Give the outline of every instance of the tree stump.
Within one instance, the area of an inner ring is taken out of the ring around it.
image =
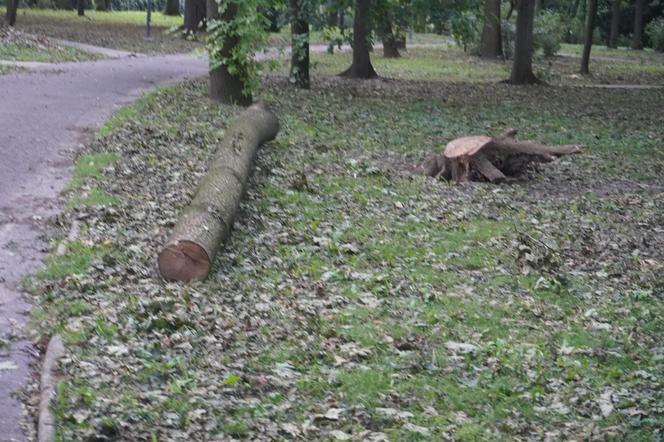
[[[234,219],[237,213],[254,157],[259,145],[275,138],[279,129],[279,123],[275,115],[263,104],[255,104],[245,110],[231,123],[217,152],[210,165],[208,173],[201,182],[192,201],[180,216],[169,239],[158,257],[158,266],[161,274],[166,280],[188,281],[206,278],[221,244],[228,239]]]
[[[530,163],[541,163],[550,162],[563,155],[583,152],[585,146],[577,144],[559,145],[548,145],[533,141],[520,141],[516,139],[517,129],[510,129],[500,137],[494,138],[486,136],[469,136],[456,139],[448,143],[442,155],[434,155],[427,157],[421,167],[425,176],[440,177],[460,183],[472,180],[486,180],[492,182],[503,182],[517,177],[523,174]]]

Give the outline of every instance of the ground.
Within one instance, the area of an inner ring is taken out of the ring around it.
[[[104,47],[146,54],[179,53],[190,52],[203,46],[201,42],[182,39],[177,29],[182,23],[182,18],[166,16],[159,12],[155,12],[152,16],[152,32],[150,38],[145,38],[145,29],[146,13],[138,11],[117,11],[112,13],[93,11],[86,11],[86,17],[78,17],[74,11],[61,11],[30,9],[20,9],[16,28],[27,33],[37,34]],[[0,14],[4,14],[4,9],[0,7]]]
[[[94,60],[102,57],[100,57],[70,47],[60,46],[51,41],[46,37],[27,34],[8,27],[2,27],[0,30],[0,60],[21,62],[23,61],[46,62],[56,63],[58,62]]]
[[[119,107],[131,103],[144,92],[160,85],[171,84],[207,73],[207,61],[187,55],[168,55],[152,57],[126,57],[78,63],[44,64],[36,68],[0,75],[0,89],[3,93],[0,109],[0,131],[2,138],[0,149],[3,159],[0,163],[0,427],[3,440],[22,440],[20,426],[21,404],[15,400],[16,390],[40,378],[31,372],[30,366],[38,367],[39,353],[21,331],[28,305],[24,301],[19,286],[22,278],[38,270],[47,247],[43,240],[46,221],[57,214],[60,208],[59,193],[68,179],[73,153],[81,144],[92,140],[95,130]],[[26,439],[30,440],[35,428],[34,422],[23,422],[27,428]],[[34,406],[34,397],[27,400]]]
[[[51,248],[65,246],[66,255],[49,259],[44,269],[24,283],[35,296],[34,322],[42,336],[62,332],[69,350],[53,407],[61,440],[212,440],[216,438],[378,440],[658,440],[664,423],[663,371],[664,289],[664,137],[660,129],[664,90],[598,89],[579,87],[561,70],[550,86],[513,87],[495,82],[506,77],[505,65],[478,61],[451,50],[412,50],[408,63],[373,56],[382,80],[352,81],[331,76],[347,63],[348,55],[318,56],[311,92],[290,89],[283,68],[265,76],[259,96],[274,108],[283,126],[278,140],[262,148],[231,239],[218,258],[208,280],[192,284],[164,283],[156,274],[155,259],[178,215],[191,196],[236,109],[208,102],[204,79],[150,93],[110,122],[78,156],[65,213],[58,218]],[[470,134],[496,135],[510,127],[520,128],[522,137],[553,143],[586,143],[588,152],[535,169],[519,184],[502,186],[479,183],[457,186],[417,175],[416,164],[455,137]],[[661,65],[629,64],[629,82],[662,82]],[[611,73],[597,73],[600,79],[620,81]],[[66,240],[75,219],[79,233]]]

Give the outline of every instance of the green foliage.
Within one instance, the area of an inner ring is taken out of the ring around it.
[[[458,45],[466,52],[476,52],[479,47],[478,43],[481,35],[481,23],[474,11],[464,11],[453,15],[450,23],[452,36]]]
[[[650,40],[653,49],[660,52],[664,52],[664,18],[658,18],[647,25],[645,29],[646,34]]]
[[[510,59],[513,57],[514,51],[516,28],[514,21],[503,20],[501,23],[501,33],[503,49],[503,54],[506,59]]]
[[[549,57],[553,56],[560,50],[563,37],[565,33],[565,22],[562,16],[555,12],[544,10],[536,17],[533,36],[534,48],[536,50],[541,48],[545,56]]]
[[[236,12],[231,20],[208,20],[208,36],[206,44],[210,59],[210,69],[214,70],[224,66],[230,74],[241,79],[244,86],[243,93],[248,96],[258,87],[258,74],[260,70],[260,64],[254,59],[254,53],[267,38],[266,27],[266,19],[257,12],[259,7],[266,3],[262,0],[219,0],[219,14],[222,15],[231,8],[235,8]]]
[[[545,10],[538,15],[535,20],[533,32],[533,51],[542,50],[543,54],[548,57],[554,56],[561,48],[561,44],[564,38],[568,33],[569,29],[563,16],[555,12]],[[505,57],[509,59],[513,57],[516,31],[516,27],[513,20],[503,20],[501,26],[503,49]]]

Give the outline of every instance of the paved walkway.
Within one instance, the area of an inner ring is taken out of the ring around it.
[[[11,394],[27,383],[31,364],[37,362],[37,351],[21,337],[21,327],[26,323],[28,307],[17,287],[23,277],[35,271],[41,263],[46,245],[40,237],[45,220],[60,209],[59,193],[68,180],[74,151],[83,143],[90,141],[95,130],[118,108],[132,102],[144,92],[157,86],[179,82],[186,79],[207,74],[207,61],[188,55],[177,55],[150,57],[130,57],[118,52],[117,58],[92,62],[32,66],[36,71],[0,76],[0,213],[0,441],[25,439],[20,427],[22,405]],[[10,346],[3,345],[9,339]]]

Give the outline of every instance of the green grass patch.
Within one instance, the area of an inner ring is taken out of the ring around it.
[[[101,179],[103,170],[113,164],[119,158],[117,154],[109,153],[98,153],[96,154],[85,154],[78,159],[74,167],[74,171],[72,179],[68,185],[69,189],[78,189],[88,178],[97,179]],[[101,191],[97,191],[99,197],[101,197]]]
[[[0,48],[0,60],[17,61],[27,61],[51,63],[56,63],[74,61],[81,61],[96,60],[102,58],[101,56],[85,52],[74,48],[66,47],[58,47],[36,48],[30,46],[18,45],[2,45]]]
[[[46,266],[36,275],[40,278],[46,280],[55,280],[64,278],[68,276],[79,275],[85,274],[92,264],[94,260],[115,255],[115,253],[109,246],[91,246],[78,241],[74,241],[66,244],[67,250],[65,254],[61,256],[55,256],[49,257],[46,261]]]

